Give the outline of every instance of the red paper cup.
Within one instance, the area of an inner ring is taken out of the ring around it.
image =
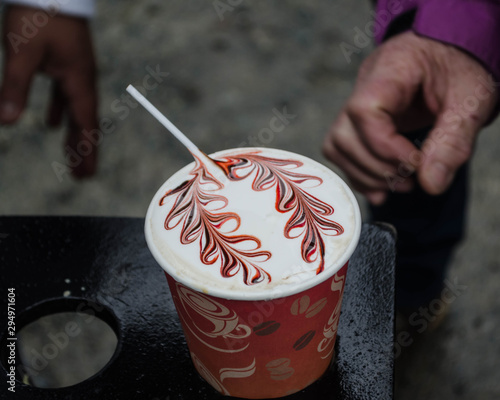
[[[177,311],[186,337],[192,360],[199,374],[221,394],[252,399],[281,397],[302,390],[322,376],[332,361],[347,267],[347,262],[335,275],[317,286],[303,292],[286,297],[267,301],[245,301],[229,300],[203,294],[177,282],[167,274],[167,278]]]
[[[152,202],[146,218],[145,232],[148,245],[154,257],[165,271],[170,289],[184,332],[194,366],[202,377],[219,392],[225,395],[253,399],[282,397],[300,391],[320,378],[332,362],[348,262],[358,242],[360,231],[361,221],[356,201],[351,191],[345,186],[346,191],[353,205],[353,216],[352,237],[341,257],[331,257],[323,272],[306,281],[258,296],[232,292],[210,287],[202,288],[192,285],[180,269],[173,268],[168,252],[157,247],[152,230],[153,212],[165,190],[165,184],[158,192]]]

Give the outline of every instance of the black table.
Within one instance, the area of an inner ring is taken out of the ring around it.
[[[0,326],[2,369],[6,365],[7,287],[16,288],[16,330],[43,315],[65,311],[73,311],[83,301],[106,306],[98,315],[114,329],[119,339],[117,351],[106,367],[90,379],[71,387],[55,389],[40,389],[17,382],[15,394],[7,392],[6,379],[0,379],[0,398],[25,399],[130,399],[224,399],[199,377],[191,363],[163,272],[149,253],[143,235],[143,220],[134,218],[45,217],[0,217]],[[393,399],[394,262],[395,258],[394,235],[389,227],[365,224],[362,230],[361,241],[349,265],[336,348],[336,359],[324,377],[308,388],[286,398],[291,400],[300,399]],[[71,291],[71,296],[63,298],[63,291]]]

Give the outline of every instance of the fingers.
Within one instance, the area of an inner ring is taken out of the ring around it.
[[[415,168],[408,168],[406,160],[420,151],[409,140],[398,132],[396,122],[410,108],[418,92],[420,77],[418,73],[413,76],[408,75],[408,68],[399,68],[397,64],[391,60],[391,55],[377,60],[378,55],[376,54],[366,63],[368,67],[362,68],[356,87],[339,118],[334,124],[330,134],[324,145],[326,155],[344,171],[355,188],[366,196],[369,202],[376,205],[383,203],[389,191],[408,192],[414,188],[414,179],[408,171]]]
[[[398,165],[387,161],[374,155],[361,139],[357,130],[346,112],[342,112],[333,125],[323,144],[323,153],[344,171],[354,188],[366,196],[369,201],[374,204],[379,204],[385,200],[386,192],[391,191],[406,192],[412,190],[414,183],[414,179],[406,174],[404,178],[396,179],[392,178],[398,175]]]
[[[484,77],[486,72],[478,62],[467,54],[453,47],[409,33],[404,33],[389,40],[365,60],[359,74],[355,89],[346,106],[343,117],[336,124],[325,145],[325,153],[344,170],[355,187],[360,189],[372,203],[383,201],[384,184],[381,179],[381,170],[386,178],[385,194],[389,190],[405,191],[411,189],[412,174],[416,169],[416,176],[422,189],[432,195],[441,194],[449,187],[458,168],[470,158],[477,134],[490,115],[497,102],[498,90],[494,93]],[[401,126],[408,132],[417,129],[430,122],[435,125],[420,150],[401,134]]]
[[[63,115],[66,109],[66,104],[69,104],[71,109],[69,116],[67,136],[65,146],[66,158],[70,164],[72,176],[77,179],[82,179],[94,175],[97,168],[97,143],[94,137],[90,133],[96,128],[95,115],[96,100],[92,98],[92,92],[83,97],[87,99],[82,109],[78,103],[72,102],[66,97],[60,83],[54,83],[52,102],[49,110],[48,123],[53,126],[57,126],[61,123]],[[71,90],[82,91],[77,82],[74,89],[69,89],[68,94]],[[71,88],[73,84],[66,82],[67,87]],[[90,95],[91,103],[89,108],[87,105]],[[76,79],[74,77],[69,77],[68,80]]]
[[[97,169],[98,149],[98,144],[91,135],[89,135],[87,131],[79,129],[74,120],[70,117],[67,137],[65,145],[66,159],[68,161],[72,176],[77,179],[83,179],[94,175]]]
[[[476,137],[481,127],[472,119],[468,118],[462,120],[459,126],[455,130],[450,131],[448,126],[440,119],[423,144],[423,152],[425,156],[422,163],[418,171],[419,182],[423,189],[430,194],[435,195],[442,194],[450,185],[458,168],[466,162],[471,157]]]
[[[55,123],[59,122],[62,112],[67,112],[69,122],[65,150],[74,161],[71,166],[73,177],[80,178],[91,176],[95,173],[97,165],[97,147],[99,143],[95,139],[95,133],[98,128],[97,111],[96,67],[89,29],[85,21],[68,19],[61,21],[61,29],[66,29],[72,33],[72,37],[69,38],[54,36],[51,41],[53,53],[58,55],[47,67],[48,72],[58,78],[58,84],[55,89],[49,120]]]
[[[30,69],[28,64],[21,62],[20,56],[13,59],[7,56],[2,84],[0,91],[0,123],[6,124],[10,124],[14,122],[18,119],[25,107],[29,89],[34,72],[35,71]]]
[[[97,143],[93,138],[92,133],[96,131],[98,127],[97,116],[97,96],[95,84],[91,73],[82,74],[74,73],[69,76],[64,84],[68,109],[70,116],[70,123],[68,127],[67,146],[82,159],[72,170],[73,177],[82,178],[91,176],[95,173],[97,166]]]
[[[5,54],[3,78],[0,90],[0,123],[7,124],[13,123],[18,119],[25,107],[32,78],[42,62],[43,52],[41,46],[37,46],[34,40],[22,45],[11,41],[7,38],[20,33],[22,23],[21,19],[23,14],[9,8],[6,14],[4,25],[4,46]]]
[[[68,143],[73,149],[77,151],[82,158],[82,163],[72,170],[73,176],[77,178],[82,178],[91,176],[95,173],[97,166],[97,147],[98,143],[92,139],[92,134],[98,129],[97,112],[97,96],[95,82],[93,78],[93,72],[89,71],[87,73],[75,75],[69,79],[66,86],[67,91],[68,107],[72,122],[68,131]]]
[[[68,114],[68,132],[66,150],[74,176],[79,178],[95,174],[97,159],[97,150],[96,131],[98,127],[97,114],[96,71],[90,31],[86,20],[58,15],[50,18],[47,24],[34,36],[28,40],[12,43],[11,37],[22,37],[22,31],[26,20],[31,21],[36,9],[12,6],[7,9],[3,33],[5,53],[5,60],[3,80],[0,90],[0,123],[12,123],[19,117],[26,104],[29,89],[33,76],[38,70],[49,75],[55,82],[47,120],[50,125],[57,125],[61,123],[64,113]]]
[[[362,87],[357,89],[353,94],[347,105],[346,112],[360,138],[364,142],[365,146],[374,157],[390,163],[398,163],[401,158],[405,159],[417,149],[411,142],[397,131],[395,120],[405,109],[409,107],[416,88],[408,83],[401,83],[398,79],[390,80],[380,79],[375,76],[371,79],[367,80]]]
[[[369,203],[375,206],[379,206],[383,204],[386,200],[388,195],[386,191],[373,191],[365,193],[365,196]]]
[[[423,144],[422,151],[424,156],[417,172],[420,184],[425,191],[433,195],[443,194],[451,184],[458,169],[471,158],[475,142],[479,132],[488,119],[497,102],[498,91],[488,92],[486,96],[479,89],[483,89],[480,77],[486,76],[486,72],[480,64],[469,56],[460,52],[455,55],[454,66],[460,71],[460,75],[453,80],[447,89],[447,94],[434,127]],[[464,68],[461,72],[460,67]]]

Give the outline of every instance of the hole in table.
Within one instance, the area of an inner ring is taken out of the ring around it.
[[[65,298],[46,301],[31,307],[18,315],[17,319],[16,364],[17,379],[23,383],[41,388],[57,388],[71,386],[84,381],[99,373],[110,363],[116,353],[119,342],[119,332],[117,320],[113,313],[103,305],[85,299],[71,298]],[[2,353],[1,361],[6,369],[10,368],[8,361],[9,354],[5,352],[7,337],[2,340]]]

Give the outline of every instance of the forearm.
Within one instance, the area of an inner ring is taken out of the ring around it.
[[[54,15],[59,13],[65,15],[89,18],[93,16],[95,11],[95,0],[3,0],[3,3],[8,4],[19,5],[43,9],[50,15]]]

